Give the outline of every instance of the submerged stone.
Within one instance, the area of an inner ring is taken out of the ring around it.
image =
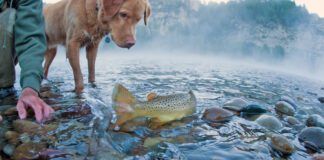
[[[11,144],[9,144],[5,145],[5,147],[3,148],[3,152],[8,156],[12,156],[14,152],[15,148],[15,146]]]
[[[46,149],[46,145],[41,143],[33,143],[29,142],[31,143],[25,143],[18,146],[15,150],[12,158],[15,160],[19,160],[26,159],[26,160],[37,159],[39,158],[40,153]]]
[[[48,132],[55,130],[57,127],[57,125],[52,124],[48,125],[44,125],[42,126],[34,122],[29,121],[25,120],[17,120],[13,122],[13,124],[14,130],[21,134],[26,133],[30,135],[40,134],[43,135],[47,133]]]
[[[45,150],[41,152],[40,151],[39,158],[40,159],[44,159],[48,160],[46,159],[63,158],[67,158],[67,156],[71,155],[67,153],[59,150],[49,149],[47,149]]]
[[[220,108],[209,108],[208,110],[207,108],[203,114],[203,117],[202,118],[207,121],[210,122],[214,122],[216,123],[229,121],[234,115],[233,113],[224,109]]]
[[[133,149],[134,149],[140,145],[141,143],[141,139],[137,137],[133,136],[130,134],[119,132],[112,132],[111,135],[112,138],[116,147],[118,147],[121,152],[127,153],[131,153]]]
[[[295,147],[294,146],[291,142],[290,140],[283,136],[278,134],[274,134],[272,135],[271,136],[271,144],[272,148],[278,151],[279,151],[284,154],[291,154],[295,151]]]
[[[160,143],[163,142],[167,141],[164,139],[166,138],[158,137],[153,137],[155,138],[148,137],[150,138],[146,138],[143,145],[144,147],[149,148],[155,146]]]
[[[324,128],[324,118],[317,114],[312,114],[314,115],[309,116],[307,120],[306,121],[306,125],[309,127],[319,127]]]
[[[280,101],[283,101],[288,103],[294,107],[294,109],[295,109],[299,108],[294,100],[290,97],[286,96],[282,96],[280,99]]]
[[[310,127],[303,129],[299,135],[298,138],[301,142],[309,142],[317,146],[318,148],[323,149],[324,149],[324,129],[319,127]]]
[[[241,98],[235,98],[227,102],[223,105],[223,108],[230,110],[239,112],[240,111],[245,107],[248,105],[247,101]]]
[[[276,117],[268,115],[263,115],[259,117],[256,121],[259,125],[264,127],[269,130],[276,131],[280,130],[283,126],[281,122]]]
[[[267,112],[267,110],[263,107],[259,105],[255,104],[250,104],[252,105],[249,105],[245,107],[241,110],[241,115],[244,116],[248,116],[259,115]]]
[[[295,114],[295,110],[293,106],[288,103],[284,101],[280,101],[276,103],[275,108],[275,109],[278,114],[282,114],[290,116],[293,116]]]
[[[8,131],[5,133],[5,137],[7,141],[11,144],[16,145],[19,143],[19,133],[18,133],[14,131]]]
[[[296,125],[301,124],[296,118],[291,116],[288,116],[284,119],[291,125]]]
[[[324,97],[322,97],[318,98],[318,99],[320,103],[324,103]]]
[[[317,154],[313,155],[313,159],[316,160],[324,160],[324,153],[320,153],[322,154]]]

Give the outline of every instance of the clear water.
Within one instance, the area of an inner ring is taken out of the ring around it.
[[[96,87],[86,84],[85,94],[78,98],[72,91],[74,87],[73,75],[68,62],[62,57],[57,57],[51,69],[49,79],[44,85],[50,87],[50,92],[60,95],[59,97],[50,96],[46,101],[53,106],[59,108],[56,114],[56,118],[53,123],[58,124],[58,128],[55,132],[57,139],[56,143],[49,144],[49,147],[71,153],[73,158],[106,159],[191,159],[271,159],[275,158],[294,159],[309,159],[311,156],[299,142],[296,135],[304,127],[292,127],[283,121],[285,128],[279,133],[289,138],[298,150],[289,156],[284,156],[271,149],[265,130],[252,121],[236,116],[229,122],[216,127],[210,126],[200,119],[204,109],[212,107],[221,107],[224,102],[236,97],[242,97],[254,104],[259,104],[269,109],[275,116],[274,105],[281,96],[290,96],[296,101],[298,106],[296,117],[303,123],[309,114],[317,113],[324,116],[323,104],[318,103],[317,97],[324,95],[324,81],[310,79],[283,72],[275,71],[252,64],[245,64],[219,59],[215,57],[193,56],[154,56],[127,54],[112,55],[108,54],[99,54],[97,62]],[[159,94],[171,94],[177,92],[181,93],[193,90],[198,100],[198,108],[196,114],[181,121],[171,123],[158,130],[151,130],[143,126],[138,128],[132,133],[117,132],[109,128],[109,124],[114,118],[111,107],[111,94],[115,83],[121,83],[134,93],[138,99],[145,99],[146,93],[155,92]],[[84,115],[77,114],[72,111],[76,106],[87,106],[91,108],[92,114],[84,113]],[[84,81],[87,82],[87,68],[85,57],[81,56],[84,75]],[[159,141],[154,145],[144,146],[144,142],[148,143],[148,138]]]

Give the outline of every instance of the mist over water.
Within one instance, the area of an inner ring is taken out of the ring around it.
[[[323,80],[324,70],[324,19],[308,12],[306,8],[298,6],[292,1],[288,0],[262,1],[257,0],[235,1],[231,1],[227,3],[211,3],[205,6],[198,1],[177,0],[173,1],[169,0],[156,0],[151,2],[153,13],[148,27],[140,25],[137,32],[137,45],[129,51],[125,51],[111,44],[101,45],[101,53],[111,53],[122,52],[134,54],[143,53],[151,56],[164,55],[169,55],[195,59],[208,56],[215,61],[226,61],[234,63],[241,63],[250,64],[255,67],[264,67],[280,71],[288,72],[315,79]]]

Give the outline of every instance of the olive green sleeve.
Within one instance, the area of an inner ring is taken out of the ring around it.
[[[3,0],[0,0],[0,11],[3,5]]]
[[[23,89],[28,87],[32,88],[37,91],[39,91],[41,82],[43,77],[43,70],[42,63],[44,59],[44,55],[46,50],[46,44],[45,27],[43,13],[42,14],[43,5],[42,0],[18,0],[17,10],[17,14],[15,28],[15,47],[16,53],[18,57],[19,64],[21,68],[20,81],[21,86]]]

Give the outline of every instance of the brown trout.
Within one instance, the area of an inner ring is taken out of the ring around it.
[[[115,109],[117,116],[117,120],[116,125],[121,126],[126,122],[133,119],[140,117],[148,117],[155,126],[160,126],[171,121],[179,120],[185,117],[193,114],[196,110],[196,98],[192,91],[188,93],[184,94],[178,94],[163,96],[159,96],[154,93],[149,94],[147,97],[148,101],[140,101],[135,98],[132,93],[128,91],[125,87],[118,83],[114,88],[112,98],[113,104],[113,108]]]

